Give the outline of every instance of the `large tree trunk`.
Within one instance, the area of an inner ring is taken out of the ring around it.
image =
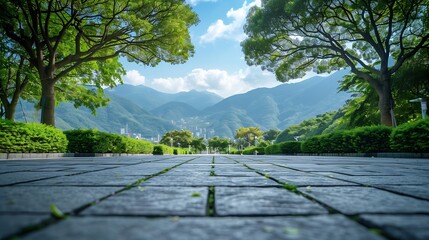
[[[391,126],[393,126],[392,111],[394,107],[394,102],[392,94],[391,83],[391,79],[390,75],[387,74],[383,76],[382,75],[380,83],[376,88],[379,98],[379,102],[378,104],[380,112],[381,122],[382,125]]]
[[[12,102],[8,104],[4,104],[5,115],[5,119],[7,119],[13,121],[15,120],[15,117],[16,107],[18,103],[18,101],[12,101]]]
[[[42,94],[40,103],[41,111],[41,123],[53,126],[55,126],[55,93],[54,89],[55,83],[53,80],[50,79],[42,81]]]

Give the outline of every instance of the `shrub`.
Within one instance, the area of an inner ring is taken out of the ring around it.
[[[265,154],[270,155],[279,154],[283,153],[282,152],[280,144],[272,144],[274,145],[267,146],[265,149]]]
[[[65,136],[66,135],[69,142],[68,147],[68,151],[74,153],[95,153],[94,148],[97,144],[99,140],[98,138],[99,134],[98,130],[94,130],[90,129],[86,130],[74,129],[76,130],[72,130],[64,131]]]
[[[242,152],[243,154],[248,155],[252,155],[256,153],[256,150],[258,155],[264,155],[265,153],[265,148],[263,147],[251,147],[244,149]]]
[[[163,149],[161,145],[155,145],[153,149],[153,150],[152,154],[155,155],[162,155],[164,154]]]
[[[314,137],[309,137],[307,140],[302,143],[301,148],[302,152],[309,153],[321,153],[321,148],[320,141],[321,137],[319,136],[312,136]]]
[[[364,127],[358,128],[352,131],[353,133],[353,146],[356,152],[362,153],[381,152],[388,152],[391,150],[390,145],[390,136],[392,132],[392,128],[385,126],[373,126],[369,127]]]
[[[70,130],[64,132],[69,140],[68,151],[74,153],[121,153],[138,154],[140,153],[144,154],[148,154],[152,153],[153,149],[153,144],[147,141],[130,138],[126,137],[116,134],[107,133],[96,130],[89,129],[85,130],[78,129],[76,130]]]
[[[429,119],[428,119],[418,121],[401,125],[392,131],[391,138],[390,138],[392,150],[397,151],[408,152],[425,153],[429,152]]]
[[[67,148],[67,139],[61,130],[41,124],[31,123],[22,123],[5,120],[0,119],[0,152],[11,153],[54,153],[65,152]]]
[[[178,150],[177,149],[173,149],[173,153],[174,155],[178,155]]]
[[[296,141],[285,141],[287,142],[283,142],[279,143],[279,145],[281,153],[285,154],[289,154],[300,153],[301,151],[301,146],[302,142]]]

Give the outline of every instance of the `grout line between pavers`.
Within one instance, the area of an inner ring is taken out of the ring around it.
[[[303,197],[307,199],[320,205],[328,210],[328,214],[339,214],[352,221],[362,226],[370,232],[375,235],[380,235],[385,238],[390,240],[394,240],[395,238],[389,234],[383,229],[373,225],[369,224],[360,218],[360,214],[349,215],[341,213],[340,211],[324,203],[297,189],[297,186],[285,183],[282,182],[274,178],[260,172],[244,163],[238,161],[233,159],[237,163],[241,164],[249,169],[254,171],[260,175],[276,182],[283,185],[285,189]],[[362,187],[361,185],[356,187]],[[269,163],[273,165],[275,164]]]
[[[11,234],[1,239],[15,239],[43,229],[48,227],[61,221],[71,216],[75,216],[86,209],[103,201],[115,195],[136,187],[143,182],[150,179],[163,174],[173,169],[196,159],[197,158],[193,158],[165,169],[157,173],[151,175],[142,179],[138,180],[123,188],[105,196],[84,205],[64,214],[64,217],[60,218],[56,218],[52,216],[51,217],[40,222],[36,224],[29,225],[20,229],[19,231]]]

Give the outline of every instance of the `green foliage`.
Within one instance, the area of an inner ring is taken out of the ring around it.
[[[70,130],[64,132],[69,140],[68,151],[74,153],[118,153],[141,154],[149,154],[153,152],[153,144],[147,141],[130,138],[123,136],[115,134],[107,133],[96,130],[89,129],[85,130],[75,129],[77,130]]]
[[[313,136],[308,138],[302,143],[302,147],[301,148],[303,153],[321,153],[320,140],[320,136]]]
[[[429,36],[427,16],[427,1],[415,1],[411,3],[407,0],[389,1],[323,1],[301,0],[266,0],[260,7],[256,7],[249,13],[244,29],[248,38],[242,42],[243,51],[248,65],[260,65],[264,69],[274,72],[278,80],[283,82],[302,77],[311,70],[317,73],[327,73],[347,67],[351,68],[353,72],[370,84],[379,97],[379,107],[382,124],[391,125],[391,118],[390,107],[394,105],[392,97],[391,82],[392,75],[401,68],[403,63],[425,47]],[[398,29],[417,29],[414,31],[398,31]]]
[[[301,152],[301,148],[302,142],[298,141],[287,141],[279,144],[281,152],[281,153],[286,154],[290,154],[299,153]]]
[[[304,140],[312,136],[319,135],[325,132],[328,128],[334,124],[336,120],[340,118],[343,114],[340,110],[335,112],[329,112],[322,114],[316,116],[316,117],[306,120],[305,120],[298,124],[289,127],[279,134],[276,139],[276,143],[287,141],[293,141],[296,139],[300,140]],[[337,126],[333,129],[341,128],[341,126]]]
[[[175,147],[187,147],[191,144],[193,139],[192,137],[192,133],[188,130],[175,130],[167,132],[160,141],[160,143],[166,145],[170,146],[172,145]]]
[[[164,154],[163,147],[162,145],[155,145],[153,149],[153,150],[152,154],[155,155],[162,155]]]
[[[390,136],[393,130],[389,127],[383,126],[372,126],[370,127],[366,127],[358,128],[353,131],[353,145],[356,151],[360,153],[383,152],[390,152]]]
[[[257,155],[264,155],[265,153],[265,148],[263,147],[250,147],[245,149],[241,152],[245,155],[256,155],[257,152]]]
[[[308,153],[356,153],[385,152],[390,150],[389,141],[389,137],[391,132],[391,128],[383,126],[374,126],[370,127],[364,127],[348,130],[337,131],[327,134],[311,137],[302,143],[302,151]]]
[[[263,138],[268,141],[272,141],[276,139],[277,137],[281,132],[280,130],[276,129],[271,129],[263,133]]]
[[[281,144],[272,144],[274,145],[267,146],[265,149],[265,153],[266,155],[270,155],[281,154],[282,152],[280,145]]]
[[[60,153],[66,151],[68,142],[65,136],[61,130],[41,124],[31,123],[27,124],[0,119],[0,152],[9,153]]]
[[[301,153],[301,146],[303,142],[297,141],[285,141],[287,142],[283,142],[276,144],[268,146],[265,149],[265,154],[269,155],[282,154],[292,154]]]
[[[25,57],[36,70],[43,90],[41,98],[42,122],[54,124],[54,110],[55,100],[52,96],[56,84],[63,80],[66,87],[70,83],[71,88],[67,98],[74,100],[76,106],[86,105],[91,109],[105,104],[103,97],[97,94],[86,99],[79,94],[74,94],[73,89],[80,91],[84,89],[75,87],[81,85],[93,85],[100,92],[103,86],[114,86],[121,81],[120,77],[124,71],[118,57],[124,57],[133,62],[142,63],[148,66],[154,66],[162,61],[174,64],[184,63],[194,52],[194,47],[191,42],[189,27],[198,23],[198,18],[189,5],[182,0],[160,1],[135,1],[119,0],[117,1],[66,1],[59,4],[49,4],[43,1],[29,4],[22,2],[1,1],[0,5],[3,13],[0,17],[0,31],[14,43],[21,46],[25,53]],[[91,99],[97,100],[92,104]]]
[[[230,144],[230,140],[227,138],[223,138],[215,137],[208,140],[208,142],[209,147],[211,147],[213,149],[217,149],[222,152],[226,152],[228,147]]]
[[[393,130],[391,137],[391,148],[395,151],[408,152],[425,153],[429,152],[429,120],[427,117],[425,120],[421,120],[401,125]]]
[[[261,137],[263,133],[258,127],[241,127],[235,131],[235,138],[238,139],[245,139],[247,143],[251,145],[255,145],[255,143],[256,139]]]
[[[202,151],[206,149],[206,145],[204,141],[204,138],[193,138],[191,142],[191,144],[192,148],[196,150],[197,151]]]
[[[175,147],[175,149],[173,149],[173,153],[174,155],[178,155],[178,151]]]

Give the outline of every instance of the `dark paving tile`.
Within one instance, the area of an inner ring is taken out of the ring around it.
[[[174,216],[204,216],[206,213],[206,206],[208,193],[208,189],[204,187],[136,187],[111,197],[94,206],[87,209],[81,214],[112,215],[137,215]]]
[[[429,175],[418,175],[396,176],[389,176],[382,175],[378,176],[337,176],[338,179],[346,180],[366,185],[410,185],[425,184],[429,184]]]
[[[21,230],[21,229],[30,225],[35,225],[48,218],[49,218],[49,214],[43,215],[39,215],[17,214],[0,214],[0,224],[1,228],[0,233],[0,238],[5,238],[10,235],[14,234]]]
[[[217,215],[223,216],[246,215],[280,215],[303,214],[324,214],[328,212],[325,209],[319,205],[301,196],[281,188],[266,188],[244,187],[236,187],[232,188],[222,187],[215,187],[215,206]]]
[[[25,213],[50,213],[50,205],[55,204],[62,212],[69,212],[79,207],[97,200],[114,192],[120,188],[104,187],[60,187],[52,186],[48,187],[30,186],[14,186],[12,187],[4,187],[0,188],[0,213],[12,213],[16,212]]]
[[[261,176],[257,177],[234,177],[214,176],[204,177],[182,176],[178,177],[172,176],[166,176],[163,175],[150,179],[142,183],[142,185],[172,186],[281,186],[281,185],[269,179],[265,178]]]
[[[133,183],[138,180],[145,178],[145,176],[127,176],[129,175],[124,176],[119,174],[114,174],[110,175],[90,173],[91,174],[84,174],[69,176],[65,176],[32,182],[20,185],[31,186],[123,186],[121,187],[127,186]]]
[[[273,173],[269,175],[269,176],[274,178],[279,181],[285,183],[298,186],[342,186],[357,185],[357,184],[344,181],[336,179],[330,177],[326,177],[322,176],[306,174],[298,175],[293,175],[293,176],[274,173]]]
[[[403,185],[399,186],[393,185],[377,185],[377,187],[388,190],[403,194],[405,194],[429,200],[429,184],[425,184],[427,185]]]
[[[425,240],[429,239],[429,216],[415,215],[369,215],[368,214],[359,216],[364,220],[372,225],[382,229],[395,239],[406,240],[414,239],[417,240]]]
[[[12,173],[8,173],[0,174],[0,186],[3,186],[25,182],[34,181],[61,176],[67,175],[69,173],[61,172],[14,172]]]
[[[108,217],[78,217],[67,219],[56,225],[51,226],[41,231],[29,235],[22,239],[103,239],[107,240],[114,239],[167,239],[194,240],[216,239],[231,240],[254,239],[262,240],[285,239],[352,240],[366,239],[371,240],[384,239],[371,233],[361,226],[339,215],[325,215],[323,216],[299,217],[241,218],[157,218],[153,219],[143,218]],[[82,226],[86,226],[84,232]]]
[[[312,187],[311,189],[307,188],[298,188],[303,193],[309,195],[314,198],[345,214],[376,213],[429,213],[429,201],[420,200],[409,197],[396,194],[381,190],[368,187]]]

